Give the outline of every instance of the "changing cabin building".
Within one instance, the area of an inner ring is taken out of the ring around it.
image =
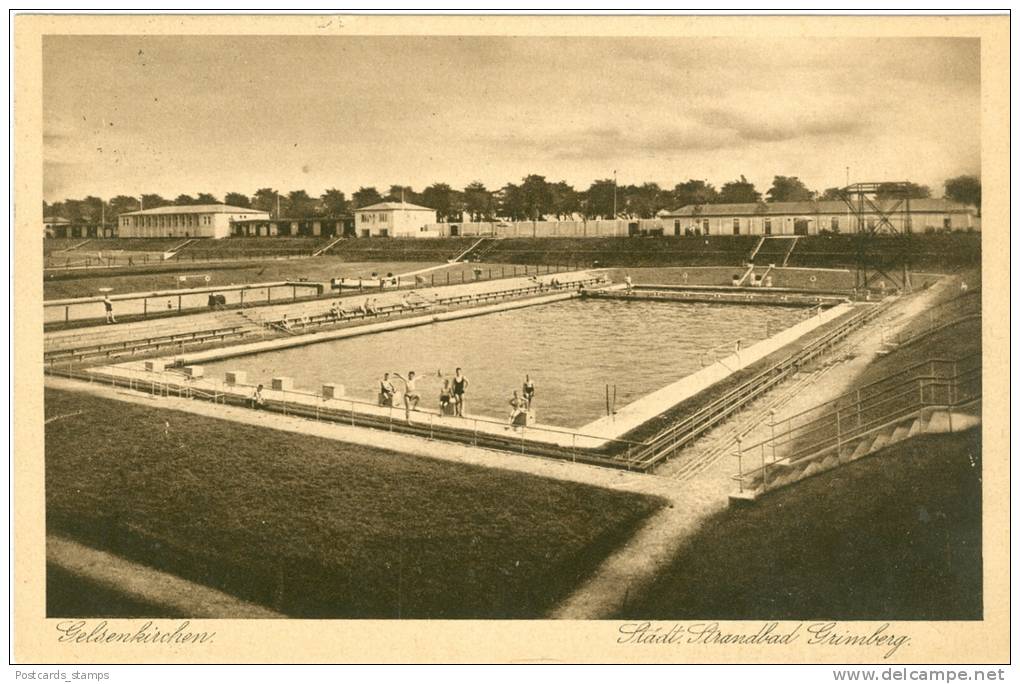
[[[792,202],[687,205],[677,211],[660,213],[665,235],[815,235],[825,233],[856,233],[859,229],[859,219],[843,201],[802,201]],[[912,232],[955,231],[979,229],[979,222],[975,208],[944,199],[913,199],[901,203],[886,216],[896,232]],[[866,206],[862,215],[866,229],[883,229],[882,215]],[[887,201],[878,205],[885,210],[893,207],[895,201]]]
[[[356,228],[358,237],[440,237],[440,232],[429,228],[429,224],[437,223],[437,215],[434,209],[403,202],[382,202],[354,210]]]
[[[255,219],[269,219],[269,213],[264,211],[221,204],[168,206],[120,214],[118,224],[118,236],[123,238],[142,237],[225,238],[231,236],[231,222]]]

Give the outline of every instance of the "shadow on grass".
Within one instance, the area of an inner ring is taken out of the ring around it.
[[[663,502],[658,499],[506,471],[435,460],[74,393],[49,390],[45,395],[47,415],[83,413],[46,425],[47,529],[298,618],[539,618],[582,581]]]
[[[731,508],[709,519],[661,575],[639,596],[634,597],[617,617],[624,619],[736,619],[977,620],[982,618],[982,528],[980,428],[959,434],[921,436],[895,445],[871,457],[849,464],[769,495],[748,508]]]

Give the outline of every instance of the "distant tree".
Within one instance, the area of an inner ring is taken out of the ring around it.
[[[273,215],[276,215],[279,192],[272,188],[259,188],[253,196],[251,204],[252,208],[262,211],[268,212]]]
[[[529,217],[527,208],[524,201],[524,195],[521,187],[512,183],[508,183],[499,193],[498,211],[499,215],[503,218],[511,220],[522,220]]]
[[[619,189],[619,194],[623,202],[618,202],[620,209],[630,218],[653,218],[662,209],[672,202],[670,194],[666,193],[655,183],[645,183],[640,186],[630,185]]]
[[[147,210],[169,205],[173,203],[157,194],[144,194],[140,196],[143,209]]]
[[[414,204],[420,204],[422,201],[422,194],[416,193],[411,186],[395,185],[391,185],[388,193],[385,199],[388,201],[403,202]]]
[[[703,180],[688,179],[688,181],[675,185],[673,192],[673,208],[680,208],[690,205],[698,205],[711,203],[718,200],[718,192],[713,185]]]
[[[174,199],[173,204],[177,206],[184,206],[193,205],[197,203],[195,199],[191,196],[186,194],[181,194]]]
[[[619,194],[613,179],[601,179],[593,182],[586,193],[586,207],[585,212],[588,218],[613,218],[614,194]]]
[[[552,188],[543,175],[531,174],[524,178],[521,187],[522,200],[528,218],[535,220],[542,220],[545,214],[552,212]]]
[[[287,216],[295,218],[307,218],[313,216],[316,212],[317,202],[309,196],[305,190],[294,190],[287,194]]]
[[[951,200],[976,207],[980,214],[981,202],[981,182],[979,177],[972,175],[962,175],[946,180],[944,184],[945,190],[945,197]]]
[[[105,205],[101,198],[93,196],[88,196],[80,202],[79,216],[80,220],[92,224],[99,224],[103,217]]]
[[[375,187],[362,187],[352,195],[352,200],[355,208],[361,208],[384,201]]]
[[[824,201],[836,201],[842,199],[842,188],[838,187],[825,188],[825,191],[821,194],[820,199]]]
[[[766,194],[767,202],[780,202],[807,201],[813,199],[815,195],[814,191],[808,189],[804,183],[796,176],[775,176],[771,187]]]
[[[140,206],[138,198],[123,195],[119,195],[112,198],[109,202],[108,215],[108,219],[116,220],[119,215],[125,213],[139,210]]]
[[[435,210],[440,221],[460,220],[464,207],[464,203],[458,192],[445,183],[436,183],[426,188],[422,193],[421,202],[426,206]]]
[[[749,182],[742,174],[739,180],[729,182],[723,185],[720,191],[718,198],[718,203],[753,203],[761,200],[761,194],[755,188],[754,184]]]
[[[578,192],[569,184],[564,181],[560,181],[550,186],[551,200],[550,211],[556,215],[557,219],[562,220],[571,216],[581,210],[581,202]]]
[[[462,194],[464,199],[465,212],[467,211],[472,221],[478,221],[489,220],[493,217],[494,201],[492,195],[481,182],[476,181],[466,186]]]
[[[332,217],[338,217],[348,213],[348,203],[343,192],[335,188],[332,188],[325,191],[320,197],[321,206],[325,215]]]
[[[196,198],[195,203],[198,204],[220,204],[220,200],[213,195],[209,193],[199,193]]]
[[[907,182],[905,186],[905,190],[900,188],[899,184],[885,183],[880,184],[876,192],[876,199],[883,200],[898,198],[921,199],[930,198],[931,194],[930,189],[928,186]]]
[[[242,193],[234,192],[228,192],[224,198],[224,203],[231,206],[247,208],[251,208],[251,202],[248,196]]]
[[[69,221],[73,223],[79,222],[83,220],[83,203],[79,200],[69,198],[64,200],[62,204],[62,216]]]

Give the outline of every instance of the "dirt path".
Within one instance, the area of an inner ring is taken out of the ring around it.
[[[180,614],[195,618],[229,618],[234,619],[281,618],[285,616],[263,607],[242,600],[217,590],[125,559],[105,551],[95,549],[56,535],[48,535],[46,541],[47,561],[74,575],[82,577],[133,599],[168,608]]]

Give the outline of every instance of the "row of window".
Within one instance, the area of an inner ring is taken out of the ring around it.
[[[179,214],[168,214],[164,215],[128,217],[121,217],[121,225],[125,226],[163,228],[206,226],[212,225],[212,215]],[[242,219],[247,217],[241,215]]]
[[[789,218],[785,220],[794,222],[795,233],[807,230],[808,219],[794,219]],[[834,216],[830,218],[828,229],[834,232],[839,232],[842,226],[840,217]],[[735,216],[732,220],[732,235],[741,235],[742,219]],[[763,233],[770,236],[773,231],[773,220],[766,217],[763,221]],[[878,227],[878,220],[870,217],[867,221],[867,228],[872,231]],[[708,235],[710,222],[708,218],[700,221],[703,234]],[[950,217],[943,217],[943,227],[948,229],[952,227],[952,221]],[[904,227],[909,231],[912,227],[912,219],[908,216],[903,223]],[[679,235],[681,228],[681,220],[677,219],[674,222],[675,233]],[[699,221],[694,221],[693,225],[697,226]],[[750,226],[750,221],[745,225]]]
[[[388,222],[388,213],[363,213],[358,214],[360,222],[364,223],[377,222]]]

